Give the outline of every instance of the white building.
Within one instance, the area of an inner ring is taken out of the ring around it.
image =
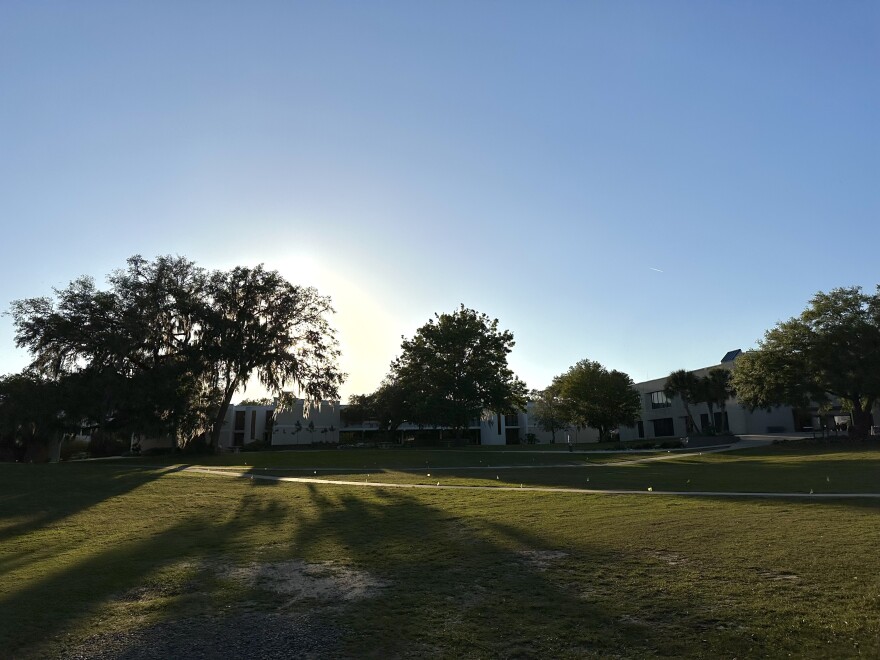
[[[714,419],[710,419],[708,407],[705,403],[691,405],[692,422],[688,417],[680,397],[668,398],[664,393],[667,377],[634,384],[641,396],[642,409],[639,422],[634,427],[621,427],[620,440],[629,440],[678,437],[686,437],[704,429],[712,428],[737,435],[807,432],[837,423],[847,423],[849,417],[838,408],[820,418],[817,407],[801,410],[786,406],[777,406],[768,411],[759,409],[751,412],[731,396],[722,410],[715,406]],[[734,361],[743,351],[735,350],[727,353],[719,364],[692,371],[696,376],[704,376],[712,369],[733,369]]]
[[[263,406],[234,406],[230,405],[227,411],[225,420],[221,429],[218,441],[219,447],[224,448],[240,447],[258,441],[268,444],[271,442],[275,405]]]
[[[336,401],[307,402],[301,399],[295,399],[282,406],[230,406],[219,439],[219,447],[229,449],[260,441],[273,446],[287,446],[321,444],[337,444],[344,437],[354,440],[373,441],[379,429],[379,423],[375,421],[347,425],[342,422],[342,410],[347,407]],[[531,432],[539,443],[551,443],[551,434],[539,428],[528,416],[533,404],[529,403],[526,411],[508,414],[486,413],[483,417],[472,422],[466,433],[468,442],[484,445],[521,444]],[[436,434],[439,439],[452,441],[452,437],[443,428],[405,423],[396,428],[396,441],[401,442],[427,434]],[[579,430],[557,431],[556,442],[564,442],[570,437],[572,443],[597,441],[598,435],[594,429]]]

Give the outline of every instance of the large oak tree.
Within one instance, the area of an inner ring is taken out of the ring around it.
[[[837,288],[828,293],[818,292],[803,313],[766,332],[757,349],[746,352],[737,359],[731,382],[739,401],[753,409],[784,405],[806,407],[812,403],[825,404],[834,396],[852,413],[854,436],[864,438],[869,433],[870,411],[880,398],[880,285],[874,294],[864,293],[860,287]]]
[[[338,351],[335,335],[326,318],[332,311],[329,300],[313,289],[290,284],[276,272],[257,267],[208,272],[184,258],[165,256],[150,262],[137,255],[108,277],[109,289],[99,290],[91,278],[79,278],[53,296],[20,300],[12,304],[16,344],[32,354],[31,370],[45,377],[57,379],[74,374],[91,374],[93,383],[106,385],[90,393],[94,399],[104,401],[108,419],[131,419],[131,425],[151,434],[171,433],[181,444],[204,433],[215,444],[232,397],[254,374],[272,392],[293,385],[312,398],[335,398],[343,378],[336,365]]]
[[[402,353],[392,364],[392,380],[405,392],[408,421],[418,424],[440,426],[452,429],[456,438],[486,411],[501,413],[523,409],[526,401],[526,387],[509,368],[507,358],[514,344],[512,332],[498,329],[498,320],[463,306],[455,311],[437,315],[418,330],[412,339],[404,339],[401,346]]]
[[[571,423],[580,428],[590,427],[599,430],[600,440],[608,440],[612,430],[622,425],[631,426],[636,423],[641,409],[640,396],[631,378],[625,373],[615,370],[610,371],[598,362],[583,359],[553,381],[559,388],[559,393],[565,403]]]

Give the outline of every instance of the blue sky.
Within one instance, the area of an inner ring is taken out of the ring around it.
[[[105,2],[8,2],[0,6],[0,307],[17,298],[44,295],[84,273],[100,279],[131,255],[182,254],[209,268],[262,263],[333,298],[348,380],[344,395],[373,390],[406,337],[433,315],[463,303],[499,319],[517,338],[510,364],[529,386],[541,387],[583,357],[629,373],[636,381],[715,363],[731,348],[749,348],[773,324],[800,312],[816,290],[880,283],[880,4],[867,2]],[[14,348],[11,318],[0,316],[0,373],[19,370],[28,356]]]

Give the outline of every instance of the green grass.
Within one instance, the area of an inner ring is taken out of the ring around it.
[[[787,655],[833,658],[880,655],[880,581],[872,560],[880,542],[880,504],[862,501],[812,501],[585,495],[557,493],[372,489],[308,484],[276,484],[127,465],[70,464],[62,465],[0,465],[0,649],[12,657],[52,657],[100,631],[138,629],[158,621],[222,615],[222,625],[233,625],[240,610],[314,612],[341,632],[340,647],[328,650],[328,656],[415,657],[777,657]],[[783,491],[802,478],[832,474],[852,488],[878,489],[878,451],[863,448],[790,450],[773,447],[761,451],[683,457],[671,462],[627,466],[519,469],[535,483],[559,483],[589,472],[612,483],[632,484],[649,475],[657,484],[678,483],[689,470],[707,491],[746,480],[748,488]],[[301,602],[227,579],[217,567],[286,560],[331,561],[371,573],[388,584],[374,598],[347,604]],[[497,475],[452,477],[486,483]],[[389,470],[400,479],[423,477]]]
[[[427,467],[467,467],[483,465],[525,466],[570,464],[580,465],[586,462],[616,461],[642,454],[638,452],[581,454],[553,451],[514,451],[506,452],[486,448],[482,449],[401,449],[303,450],[230,453],[202,456],[175,455],[121,459],[117,462],[123,465],[164,465],[193,464],[219,466],[318,469],[332,469],[347,468],[355,470],[386,469],[403,469]]]
[[[597,489],[679,491],[846,493],[880,492],[880,448],[868,445],[855,445],[842,448],[793,444],[720,453],[694,452],[563,454],[500,454],[493,452],[434,450],[392,450],[273,452],[215,456],[192,460],[194,464],[235,469],[265,475],[323,478],[394,483],[482,486],[530,486]]]

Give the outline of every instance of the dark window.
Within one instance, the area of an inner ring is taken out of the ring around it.
[[[729,424],[728,415],[726,411],[724,412],[715,412],[714,416],[715,430],[722,432],[729,432]]]
[[[700,417],[700,426],[703,431],[708,431],[710,426],[709,417],[708,413],[702,413]]]
[[[245,411],[235,411],[234,431],[244,431],[245,427]]]
[[[234,446],[239,447],[243,446],[244,442],[244,434],[245,433],[241,432],[234,433],[233,444]]]
[[[497,434],[501,436],[501,416],[499,413],[497,416],[496,414],[497,420]]]
[[[671,402],[663,391],[656,391],[649,394],[652,409],[655,409],[669,407],[671,406]]]
[[[505,414],[505,425],[508,427],[518,427],[519,425],[518,418],[518,414]]]
[[[652,420],[653,428],[655,437],[673,436],[675,435],[673,418],[663,418],[661,419]]]
[[[638,438],[642,439],[645,437],[644,432],[644,422],[640,420],[637,423]]]
[[[257,410],[252,410],[251,420],[250,439],[253,440],[255,439],[255,433],[257,414]]]

